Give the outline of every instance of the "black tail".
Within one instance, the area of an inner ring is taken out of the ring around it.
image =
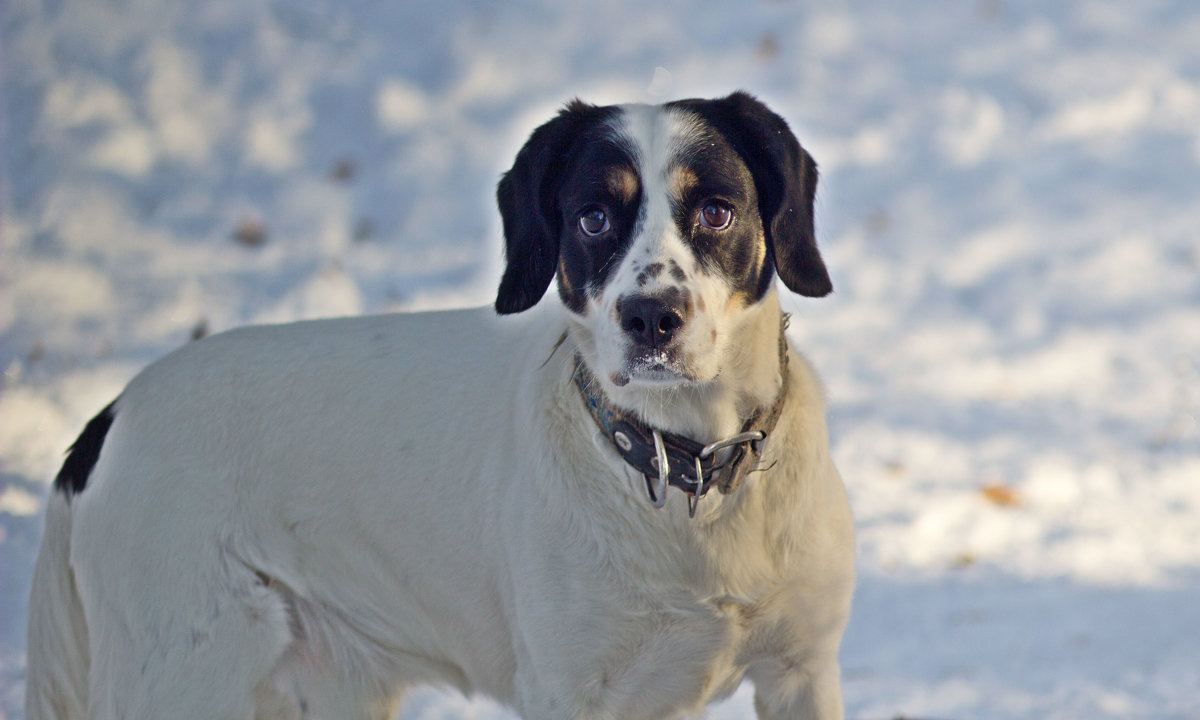
[[[115,416],[115,400],[92,419],[87,424],[78,438],[70,447],[66,458],[54,482],[54,488],[68,497],[80,494],[85,489],[90,475],[99,457],[105,438]]]

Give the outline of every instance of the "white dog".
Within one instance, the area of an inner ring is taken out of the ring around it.
[[[83,432],[66,459],[50,499],[30,606],[27,717],[112,719],[394,718],[405,689],[428,682],[492,696],[529,720],[655,720],[693,715],[751,678],[760,719],[841,718],[838,649],[853,589],[853,529],[844,487],[830,459],[821,388],[810,367],[785,341],[775,277],[800,295],[822,296],[832,289],[812,232],[816,167],[782,119],[747,94],[718,99],[602,108],[575,102],[534,132],[498,186],[508,261],[494,312],[477,310],[320,321],[238,330],[193,343],[146,369]],[[540,300],[556,277],[558,296]]]

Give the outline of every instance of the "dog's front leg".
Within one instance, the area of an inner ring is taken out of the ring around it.
[[[810,659],[801,665],[774,660],[763,661],[751,668],[749,675],[756,687],[755,706],[759,720],[843,720],[843,707],[840,685],[840,670],[836,657],[825,659]]]

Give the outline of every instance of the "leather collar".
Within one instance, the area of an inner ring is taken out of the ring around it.
[[[658,508],[665,503],[667,486],[674,486],[688,495],[689,515],[694,515],[699,500],[715,484],[723,495],[736,491],[747,474],[758,467],[764,440],[772,433],[781,414],[788,394],[789,378],[787,344],[781,328],[779,348],[782,386],[773,405],[762,409],[745,422],[740,433],[731,438],[706,445],[687,437],[661,431],[651,427],[634,414],[614,406],[600,389],[600,385],[580,357],[576,355],[573,379],[592,418],[622,458],[645,478],[650,501]],[[658,470],[662,463],[663,458],[668,466],[665,484]],[[724,459],[718,460],[720,449],[733,448]]]

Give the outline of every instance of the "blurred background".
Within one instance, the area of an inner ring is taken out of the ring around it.
[[[786,297],[792,340],[810,356],[826,381],[835,458],[847,483],[858,521],[860,589],[842,653],[848,718],[1197,718],[1200,712],[1200,168],[1200,7],[1190,0],[1048,3],[1029,0],[638,2],[303,0],[7,0],[1,5],[0,430],[0,719],[22,717],[26,597],[49,481],[78,430],[145,364],[189,340],[246,323],[489,304],[500,274],[501,238],[492,189],[528,133],[574,96],[596,103],[651,102],[749,89],[784,116],[822,168],[816,224],[836,293],[822,301]],[[490,703],[426,689],[404,710],[403,719],[512,718]],[[717,719],[753,717],[748,687],[709,713]]]

